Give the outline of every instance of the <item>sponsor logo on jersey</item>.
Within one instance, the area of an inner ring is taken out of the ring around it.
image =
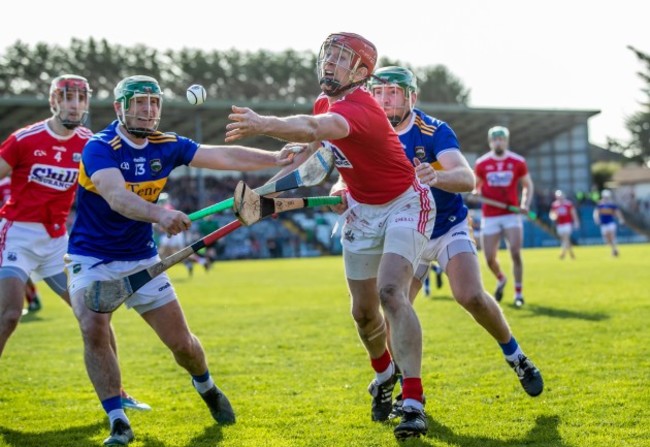
[[[157,199],[164,185],[164,182],[160,183],[155,181],[149,181],[151,182],[133,183],[127,182],[126,186],[128,190],[136,194],[142,198],[150,202],[155,202]]]
[[[67,149],[65,147],[61,146],[52,146],[52,149],[58,151],[63,152],[67,152]]]
[[[79,170],[75,168],[68,168],[39,164],[33,164],[29,177],[29,181],[35,182],[47,187],[57,190],[65,191],[76,185],[79,175]]]
[[[134,158],[133,161],[137,163],[137,162],[142,163],[146,162],[146,158],[144,157],[137,157],[139,158]]]
[[[352,164],[350,162],[345,156],[342,151],[330,142],[328,141],[322,141],[321,145],[331,150],[335,158],[335,166],[338,168],[352,168]]]
[[[160,159],[154,159],[150,161],[150,168],[151,170],[154,174],[160,172],[162,168],[162,164]]]
[[[495,172],[487,173],[486,178],[488,185],[494,187],[507,187],[511,185],[513,178],[513,172],[509,171],[497,171]]]

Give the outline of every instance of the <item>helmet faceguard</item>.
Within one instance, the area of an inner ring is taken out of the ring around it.
[[[70,74],[66,74],[56,77],[52,82],[50,88],[49,97],[50,109],[54,117],[67,129],[73,129],[85,123],[88,117],[90,100],[92,91],[86,78],[76,75]]]
[[[509,131],[506,127],[500,126],[496,126],[488,129],[488,142],[491,150],[495,152],[497,155],[501,155],[508,149],[509,143]]]
[[[322,91],[328,96],[333,97],[337,96],[349,89],[362,84],[371,76],[377,61],[377,54],[376,47],[369,41],[358,34],[350,33],[336,33],[328,36],[320,48],[317,64],[317,74]],[[358,79],[357,70],[362,67],[367,68],[367,74],[362,79]]]
[[[114,90],[114,101],[117,118],[130,134],[138,138],[144,138],[156,132],[160,122],[163,96],[161,89],[156,79],[148,76],[139,75],[126,78],[120,81]]]
[[[368,87],[375,98],[384,109],[391,124],[395,127],[405,121],[412,111],[415,105],[417,94],[417,79],[411,71],[405,68],[396,66],[390,66],[378,69],[368,82]]]

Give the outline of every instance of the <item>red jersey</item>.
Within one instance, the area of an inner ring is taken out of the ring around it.
[[[518,188],[519,180],[529,172],[524,158],[516,153],[507,150],[502,156],[496,156],[492,151],[478,158],[475,165],[475,173],[481,184],[480,189],[481,196],[514,206],[519,206],[519,195]],[[515,213],[506,209],[499,208],[482,203],[482,213],[484,217],[490,217],[511,214]]]
[[[406,157],[398,136],[389,122],[383,109],[365,88],[360,87],[329,105],[328,97],[321,94],[314,104],[313,113],[316,115],[331,112],[342,116],[348,123],[350,130],[349,135],[343,139],[333,140],[328,142],[335,155],[335,164],[353,199],[360,203],[375,205],[387,203],[399,196],[414,184],[416,178],[413,166]]]
[[[558,199],[552,203],[550,211],[555,213],[557,217],[555,221],[556,224],[566,224],[573,223],[573,216],[572,211],[574,207],[571,201],[566,199]]]
[[[11,178],[11,192],[9,201],[0,209],[0,216],[12,221],[42,223],[51,237],[60,237],[66,233],[66,220],[73,202],[79,175],[79,164],[83,147],[93,133],[85,127],[76,127],[72,136],[64,137],[57,135],[46,125],[46,121],[42,121],[18,130],[8,137],[0,146],[0,156],[12,167]]]
[[[11,185],[10,178],[8,177],[4,177],[6,178],[0,179],[0,208],[8,201],[11,194]]]

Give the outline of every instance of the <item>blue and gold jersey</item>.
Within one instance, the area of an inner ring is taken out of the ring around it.
[[[443,170],[437,158],[439,154],[451,150],[460,151],[460,145],[454,132],[446,122],[429,116],[420,110],[414,109],[411,118],[411,122],[406,129],[398,133],[407,157],[411,162],[416,157],[422,162],[428,162],[437,170]],[[447,192],[435,187],[431,187],[437,210],[435,224],[431,238],[434,239],[448,232],[450,228],[462,221],[468,215],[468,210],[464,203],[460,194]]]
[[[600,225],[606,225],[617,221],[616,217],[616,213],[618,206],[612,202],[601,200],[597,205],[597,210],[599,218]]]
[[[109,205],[98,193],[91,179],[92,175],[99,170],[110,168],[120,169],[126,183],[126,188],[149,202],[155,203],[164,187],[172,170],[178,166],[190,164],[200,144],[190,139],[171,133],[157,132],[147,138],[147,142],[140,147],[134,147],[133,143],[121,136],[117,129],[119,122],[116,120],[103,130],[94,135],[84,147],[79,172],[79,183],[77,193],[77,215],[71,231],[68,249],[69,253],[94,257],[107,261],[117,260],[126,261],[145,259],[157,255],[157,250],[153,238],[152,223],[132,220],[112,210]]]

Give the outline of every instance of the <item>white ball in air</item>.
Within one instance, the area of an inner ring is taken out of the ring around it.
[[[197,105],[201,104],[205,101],[207,97],[207,93],[204,87],[198,84],[194,84],[189,87],[186,92],[187,99],[190,104]]]

